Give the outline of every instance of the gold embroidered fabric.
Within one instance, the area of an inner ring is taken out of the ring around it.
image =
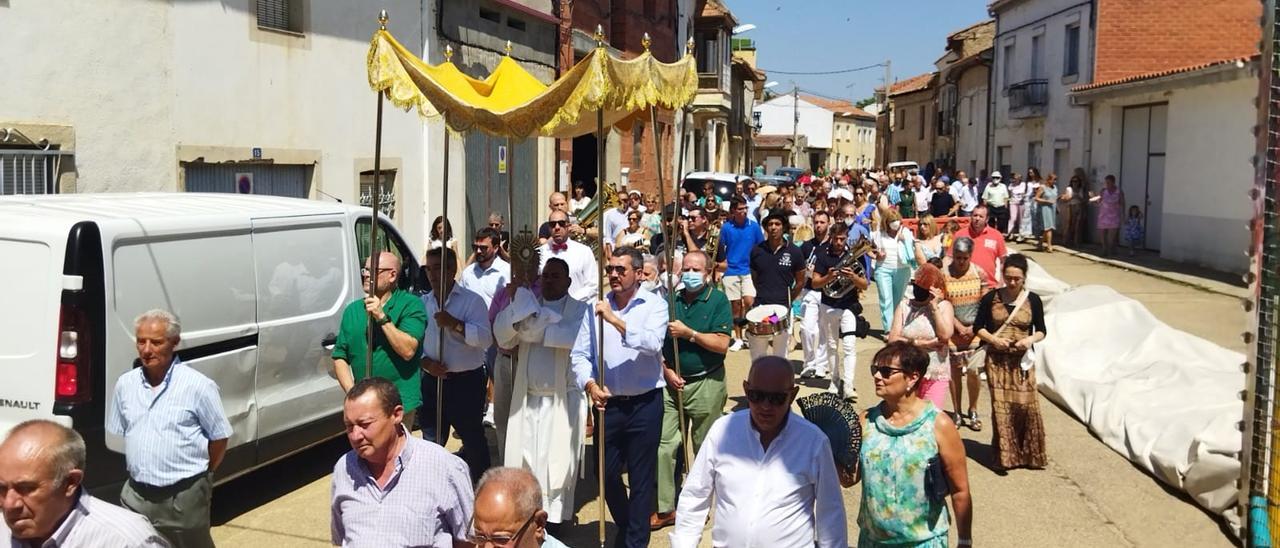
[[[379,30],[373,36],[367,58],[369,84],[374,91],[385,91],[393,104],[404,109],[414,108],[425,118],[443,117],[447,125],[455,131],[480,130],[490,134],[520,139],[536,135],[561,138],[569,138],[594,132],[597,126],[596,113],[603,108],[605,126],[629,125],[634,114],[654,106],[670,109],[680,108],[692,101],[698,86],[695,60],[689,53],[675,63],[660,63],[647,50],[635,59],[624,60],[613,57],[599,47],[550,85],[544,85],[509,57],[504,58],[486,79],[478,80],[463,73],[450,61],[432,67],[405,49],[388,31]]]

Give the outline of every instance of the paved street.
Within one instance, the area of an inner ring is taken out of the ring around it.
[[[969,471],[975,507],[974,540],[978,546],[1231,546],[1233,542],[1213,518],[1182,497],[1170,491],[1098,441],[1075,418],[1042,398],[1050,464],[1044,471],[1014,470],[1000,477],[985,466],[991,457],[989,405],[984,399],[979,408],[988,425],[983,433],[962,430],[969,456]],[[314,546],[328,543],[329,472],[335,459],[347,448],[341,438],[219,487],[214,496],[214,539],[223,546]],[[1072,284],[1106,284],[1143,303],[1163,321],[1237,351],[1245,351],[1239,336],[1246,320],[1237,299],[1062,254],[1029,253],[1055,276]],[[597,508],[594,474],[589,473],[578,488],[580,526],[571,528],[561,539],[571,546],[595,546]],[[875,403],[871,382],[864,370],[868,359],[882,345],[875,339],[860,340],[857,387],[864,407]],[[729,370],[730,408],[745,406],[740,384],[747,367],[747,352],[730,354]],[[846,490],[851,539],[855,539],[859,488]],[[654,534],[652,546],[666,546],[666,530]],[[802,394],[826,387],[825,383],[803,388]],[[863,303],[874,307],[873,297]]]

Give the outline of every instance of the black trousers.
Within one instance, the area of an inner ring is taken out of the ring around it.
[[[491,465],[489,448],[482,421],[486,403],[487,383],[488,378],[484,367],[478,367],[469,371],[451,374],[443,380],[442,421],[443,431],[441,439],[446,441],[452,430],[456,430],[462,442],[461,456],[468,466],[474,483]],[[422,389],[423,403],[417,414],[424,440],[436,442],[437,378],[424,372],[421,385]]]
[[[642,548],[649,546],[650,534],[649,519],[656,506],[656,480],[657,450],[660,443],[664,408],[661,389],[655,389],[640,395],[628,397],[618,396],[609,399],[604,412],[605,501],[618,528],[614,546],[621,548]],[[601,437],[601,421],[596,420],[595,439],[598,444]],[[624,471],[628,473],[629,495],[622,479]]]
[[[1007,227],[1010,217],[1008,206],[1003,207],[988,207],[989,215],[989,225],[995,227],[1000,233],[1007,233]]]

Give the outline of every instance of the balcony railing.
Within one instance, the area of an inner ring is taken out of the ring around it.
[[[1010,85],[1007,91],[1010,115],[1023,117],[1028,116],[1042,116],[1048,100],[1048,81],[1044,79],[1033,79]]]

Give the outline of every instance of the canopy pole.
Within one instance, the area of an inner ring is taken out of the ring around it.
[[[375,149],[373,181],[371,191],[371,205],[373,213],[371,218],[369,268],[369,296],[377,297],[377,282],[379,275],[378,222],[380,186],[380,162],[382,138],[383,112],[383,94],[379,90],[376,94],[377,103],[376,109]],[[366,333],[367,349],[365,356],[364,378],[370,378],[372,374],[372,356],[374,351],[375,325],[371,317],[366,320]],[[386,15],[385,10],[381,13],[380,19],[385,25]]]
[[[440,265],[441,269],[440,287],[433,287],[437,302],[438,311],[444,311],[447,301],[447,297],[444,293],[445,278],[447,273],[447,262],[445,255],[450,234],[446,227],[450,227],[448,219],[449,199],[449,166],[451,143],[448,125],[445,123],[444,132],[443,170],[441,231],[440,235],[441,257]],[[435,423],[437,444],[444,447],[446,439],[443,428],[443,377],[437,377],[436,382]],[[444,366],[443,345],[445,334],[443,326],[436,321],[438,330],[437,347],[437,359]]]
[[[679,212],[673,200],[672,205],[673,215],[672,220],[661,227],[663,232],[665,263],[667,267],[667,289],[669,322],[676,321],[675,294],[675,272],[681,272],[683,268],[674,266],[674,247],[675,227],[678,223],[676,216]],[[661,217],[667,204],[663,172],[661,135],[658,131],[657,111],[656,107],[650,107],[650,118],[653,135],[659,194],[659,216]],[[672,390],[681,432],[684,458],[684,470],[686,477],[690,470],[693,454],[683,400],[683,389]],[[668,335],[672,342],[673,371],[676,376],[681,376],[679,339]]]
[[[599,501],[598,539],[601,547],[605,546],[606,535],[605,524],[605,432],[604,411],[600,410],[596,417],[597,431],[596,437],[598,469]],[[598,183],[597,187],[598,207],[603,221],[605,201],[604,185],[608,184],[605,179],[605,169],[606,137],[604,123],[603,105],[597,112],[597,173]],[[604,332],[604,321],[602,315],[597,314],[597,344],[595,350],[597,369],[597,383],[601,389],[605,389],[605,366],[603,358]],[[607,260],[605,250],[605,234],[602,225],[598,237],[598,286],[601,292],[600,298],[606,300],[604,268]]]

